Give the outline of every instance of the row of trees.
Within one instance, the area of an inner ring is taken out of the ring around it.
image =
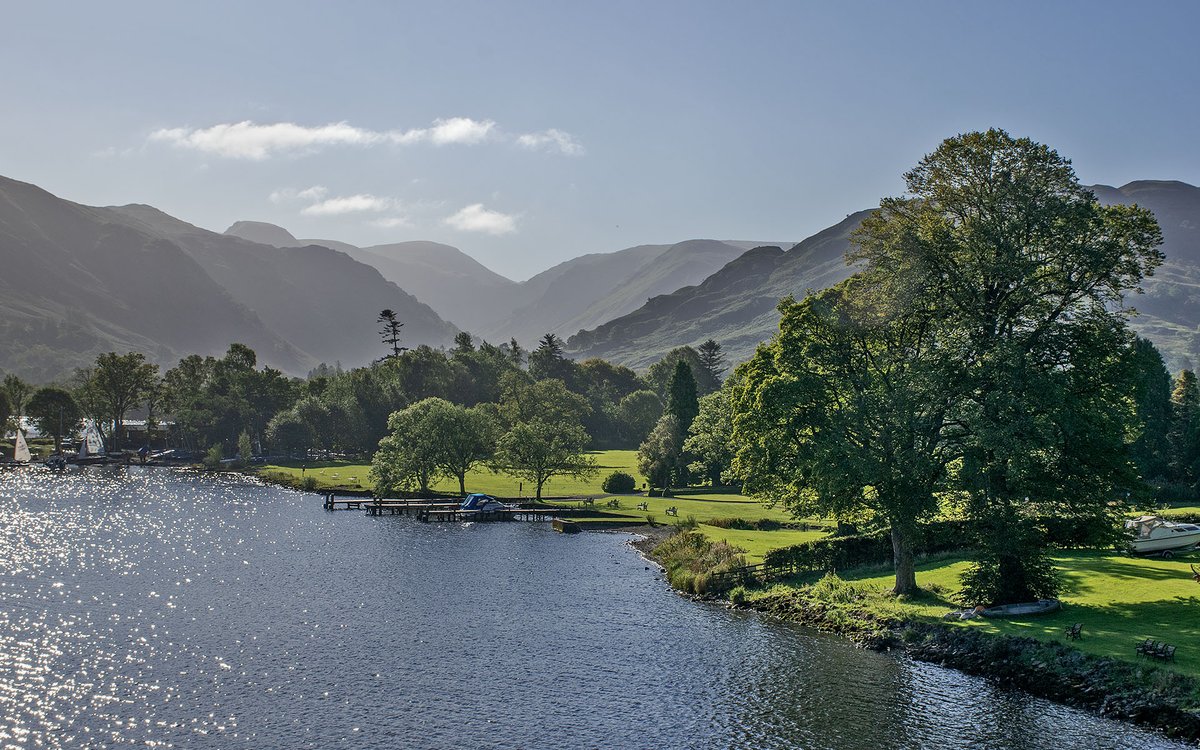
[[[389,355],[365,367],[350,370],[322,365],[303,380],[289,378],[271,367],[259,367],[254,350],[234,343],[222,358],[190,355],[162,374],[139,353],[100,355],[93,366],[78,371],[69,383],[37,390],[10,375],[0,390],[0,424],[6,424],[10,416],[34,418],[41,433],[60,439],[74,435],[82,419],[94,420],[113,449],[120,449],[125,438],[124,422],[130,413],[147,416],[147,437],[199,452],[216,448],[225,455],[255,451],[305,454],[311,450],[370,455],[389,435],[389,450],[396,451],[396,421],[417,419],[416,412],[395,416],[421,404],[422,419],[444,418],[447,405],[472,416],[461,426],[493,449],[486,458],[495,459],[497,446],[508,446],[506,464],[516,466],[516,448],[535,445],[533,440],[517,441],[514,428],[555,436],[554,453],[577,453],[585,448],[633,447],[643,440],[661,416],[671,373],[682,362],[695,380],[711,390],[719,385],[720,345],[710,341],[698,351],[685,346],[670,353],[643,376],[598,358],[576,363],[565,356],[558,336],[548,334],[534,351],[527,353],[514,341],[498,346],[483,342],[477,346],[468,333],[459,334],[451,351],[420,347],[410,350],[399,345],[400,322],[381,314],[380,323]],[[561,421],[548,430],[549,415],[512,417],[518,402],[562,403],[562,398],[530,389],[536,384],[553,382],[556,394],[570,397],[571,409],[560,408],[552,417]],[[539,488],[546,477],[544,469],[529,478]],[[170,432],[160,430],[163,420],[171,424]]]
[[[1139,487],[1126,439],[1139,433],[1137,353],[1149,351],[1128,332],[1123,298],[1162,262],[1160,230],[1151,212],[1132,206],[1103,206],[1077,180],[1068,161],[1043,145],[995,130],[949,138],[905,176],[908,196],[886,199],[856,234],[852,259],[863,269],[843,284],[798,301],[784,300],[779,333],[739,370],[732,391],[736,470],[755,494],[785,503],[798,513],[869,514],[891,529],[898,594],[916,590],[912,544],[918,525],[946,506],[973,522],[977,559],[963,581],[970,597],[982,602],[1023,601],[1052,594],[1056,586],[1039,530],[1039,518],[1052,515],[1097,529],[1117,529],[1117,503]],[[1186,421],[1175,420],[1175,442],[1183,441]]]

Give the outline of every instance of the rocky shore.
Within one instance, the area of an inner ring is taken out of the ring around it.
[[[1031,694],[1112,718],[1155,728],[1172,738],[1200,743],[1200,709],[1195,708],[1200,684],[1195,678],[1155,666],[1091,655],[1060,643],[981,632],[977,630],[936,623],[881,618],[868,611],[818,601],[796,589],[750,599],[735,597],[730,606],[749,608],[824,631],[839,633],[870,649],[900,651],[911,658],[956,669],[1025,690]]]

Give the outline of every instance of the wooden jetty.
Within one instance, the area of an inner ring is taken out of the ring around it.
[[[560,511],[556,509],[509,507],[493,510],[466,510],[456,501],[415,498],[377,498],[358,496],[339,496],[334,493],[326,493],[323,506],[327,510],[365,510],[368,515],[376,516],[389,515],[410,515],[425,522],[458,521],[531,521],[552,520]]]

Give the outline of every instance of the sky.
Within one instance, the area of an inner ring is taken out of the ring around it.
[[[1196,47],[1200,2],[1038,2],[500,2],[76,2],[3,2],[4,32],[0,55],[0,175],[36,184],[63,198],[91,205],[150,204],[198,226],[219,231],[242,219],[276,222],[301,238],[337,239],[362,246],[419,239],[451,244],[516,281],[580,254],[696,238],[795,242],[904,189],[902,175],[946,136],[996,126],[1047,144],[1072,160],[1082,182],[1118,185],[1137,179],[1175,179],[1200,185],[1200,55]]]

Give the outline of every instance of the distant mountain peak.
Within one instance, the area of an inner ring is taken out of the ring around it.
[[[266,222],[243,220],[235,222],[222,234],[233,236],[253,242],[279,247],[295,247],[305,244],[300,241],[286,229],[277,225]]]

